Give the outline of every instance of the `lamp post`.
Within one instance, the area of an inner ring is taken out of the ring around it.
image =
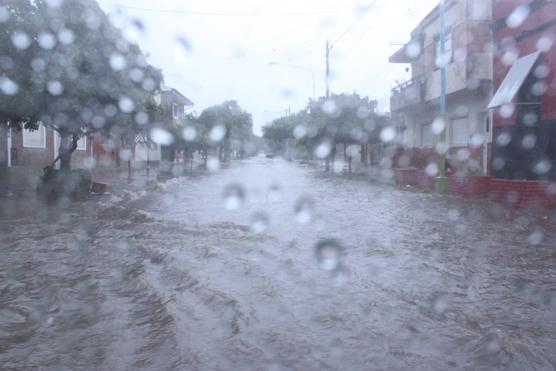
[[[436,180],[436,190],[440,193],[444,193],[447,189],[446,166],[446,153],[448,149],[446,142],[446,127],[448,123],[446,112],[446,65],[448,61],[445,55],[446,51],[445,38],[445,12],[446,14],[445,5],[445,0],[440,0],[439,8],[440,28],[440,58],[438,59],[440,63],[440,118],[442,121],[443,128],[440,134],[439,163],[439,175]]]
[[[269,62],[268,64],[272,66],[282,66],[305,71],[310,73],[311,74],[312,82],[312,94],[313,102],[315,99],[315,83],[314,72],[310,69],[306,67],[295,65],[282,63],[276,62]]]

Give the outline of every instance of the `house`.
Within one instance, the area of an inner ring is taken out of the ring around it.
[[[493,0],[493,31],[495,54],[493,63],[494,77],[494,96],[488,106],[493,112],[493,147],[492,174],[498,178],[521,180],[547,180],[556,181],[556,52],[553,45],[556,40],[556,2],[545,0]]]
[[[7,145],[6,152],[9,159],[8,166],[15,166],[41,169],[50,164],[59,156],[60,136],[56,131],[39,123],[38,130],[32,130],[24,129],[18,130],[12,129],[7,132]],[[72,155],[72,165],[76,167],[82,167],[84,161],[92,156],[91,138],[85,136],[79,139],[76,150]]]
[[[390,62],[409,65],[407,71],[411,73],[411,78],[392,89],[390,107],[397,134],[397,143],[400,149],[394,160],[394,167],[415,167],[423,169],[432,163],[437,164],[441,128],[446,128],[447,157],[451,168],[462,173],[470,171],[488,173],[491,131],[490,116],[487,108],[492,92],[492,60],[490,23],[492,16],[492,5],[490,0],[445,0],[446,14],[445,55],[440,55],[440,29],[439,6],[435,7],[417,26],[411,33],[411,39],[390,57]],[[446,92],[447,114],[445,121],[436,120],[439,115],[441,62],[446,65]]]
[[[191,101],[175,88],[164,86],[163,85],[161,95],[161,104],[163,108],[163,116],[162,123],[163,127],[171,132],[173,132],[178,122],[185,119],[186,113],[193,105],[193,102]],[[169,145],[167,146],[161,146],[161,161],[174,161],[176,153],[173,145]]]

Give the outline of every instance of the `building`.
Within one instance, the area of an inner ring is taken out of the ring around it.
[[[176,89],[169,87],[163,86],[161,94],[161,104],[163,108],[163,118],[162,123],[165,128],[172,132],[175,129],[178,122],[185,119],[186,112],[193,106],[193,103],[180,92]],[[175,161],[176,152],[174,146],[161,146],[161,161]]]
[[[9,130],[7,136],[7,149],[8,165],[41,169],[46,166],[51,164],[58,156],[60,143],[60,135],[50,127],[46,127],[40,124],[37,130],[32,131],[27,129],[16,130],[14,129]],[[81,137],[77,144],[77,148],[72,155],[72,166],[79,167],[83,167],[83,162],[92,157],[91,137]]]
[[[435,120],[439,114],[440,88],[440,64],[446,63],[446,98],[447,108],[446,133],[447,155],[450,168],[459,173],[487,173],[488,169],[491,131],[489,113],[487,106],[492,93],[492,46],[490,24],[492,16],[492,5],[490,0],[446,0],[446,17],[445,56],[440,55],[440,31],[439,6],[435,7],[417,26],[412,32],[410,41],[390,57],[390,63],[407,64],[411,78],[392,89],[390,104],[392,115],[398,134],[398,144],[401,149],[393,164],[396,167],[410,167],[425,168],[428,164],[437,163],[437,147],[440,138],[439,133],[444,126],[441,121]]]
[[[521,180],[556,180],[556,52],[553,45],[556,40],[556,2],[545,0],[493,0],[493,22],[492,26],[495,52],[493,70],[494,96],[488,105],[493,113],[493,148],[492,171],[494,177]]]

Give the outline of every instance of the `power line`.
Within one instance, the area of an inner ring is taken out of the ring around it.
[[[363,19],[366,14],[364,13],[363,13],[343,32],[337,37],[335,41],[332,42],[330,48],[331,48],[337,44],[353,27]],[[372,4],[369,5],[369,8],[375,5],[378,0],[374,0]]]
[[[242,17],[262,17],[285,16],[327,15],[341,13],[355,12],[356,10],[352,9],[334,10],[312,11],[282,12],[256,13],[245,13],[239,12],[235,13],[231,12],[218,12],[196,11],[190,11],[174,9],[149,8],[124,5],[114,3],[99,1],[98,4],[113,6],[125,9],[149,12],[173,14],[178,14],[196,16],[226,16],[235,17],[233,16]]]

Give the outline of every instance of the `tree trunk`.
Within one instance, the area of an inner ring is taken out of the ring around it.
[[[348,159],[347,148],[347,144],[345,143],[343,143],[344,151],[344,161],[347,161]]]
[[[74,134],[66,133],[60,133],[61,138],[60,139],[59,153],[60,167],[61,170],[71,170],[71,157],[72,153],[76,150],[77,146],[78,136]]]
[[[348,157],[348,171],[351,176],[352,173],[352,157]]]

